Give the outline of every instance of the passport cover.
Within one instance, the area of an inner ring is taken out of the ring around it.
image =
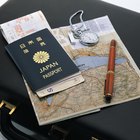
[[[6,45],[6,50],[9,54],[23,75],[28,84],[33,91],[37,91],[47,86],[74,74],[78,73],[80,71],[58,42],[48,29],[45,29],[25,37],[12,43],[7,46]]]

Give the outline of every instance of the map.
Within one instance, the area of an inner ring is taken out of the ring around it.
[[[36,115],[38,120],[39,125],[43,125],[79,116],[97,111],[101,108],[118,104],[122,103],[139,98],[140,98],[140,72],[128,51],[116,32],[111,23],[107,15],[106,16],[91,20],[85,22],[92,32],[93,31],[97,33],[99,37],[99,42],[94,46],[89,47],[81,45],[77,38],[73,45],[70,41],[68,35],[71,30],[69,26],[62,27],[58,28],[52,30],[55,36],[64,49],[79,68],[85,80],[85,82],[63,91],[43,98],[40,98],[35,94],[31,91],[27,84],[26,84],[31,101]],[[106,76],[110,43],[113,38],[117,41],[116,51],[115,68],[115,77],[113,93],[113,97],[110,103],[106,103],[104,97],[104,84]]]

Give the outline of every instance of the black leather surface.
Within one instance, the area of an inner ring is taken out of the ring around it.
[[[7,113],[9,113],[9,110],[4,108],[2,108],[0,112],[0,121],[1,133],[9,140],[36,140],[38,139],[24,133],[15,127],[13,125],[11,121],[11,117],[10,119],[11,116]]]
[[[108,15],[110,18],[116,30],[119,35],[139,67],[140,67],[139,55],[140,49],[139,45],[140,43],[140,14],[121,8],[102,2],[98,0],[37,0],[9,0],[9,2],[0,8],[0,24],[2,23],[16,18],[33,12],[38,10],[42,10],[46,17],[52,28],[66,25],[70,24],[68,22],[69,16],[78,10],[81,9],[85,10],[84,17],[85,20],[92,19],[101,16]],[[104,109],[99,113],[84,116],[73,120],[77,124],[88,130],[92,133],[101,137],[108,140],[129,140],[140,139],[140,120],[139,122],[140,114],[140,99],[131,102],[115,106]],[[4,47],[7,43],[0,33],[0,96],[12,102],[19,104],[19,107],[13,119],[22,124],[26,126],[41,132],[45,133],[49,126],[44,126],[39,129],[37,127],[38,125],[32,108],[29,100],[27,94],[22,78],[19,72],[6,53]],[[16,103],[16,100],[21,101]]]

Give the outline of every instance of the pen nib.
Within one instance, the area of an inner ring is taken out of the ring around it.
[[[106,103],[110,103],[112,98],[112,96],[108,95],[106,95],[105,98]]]

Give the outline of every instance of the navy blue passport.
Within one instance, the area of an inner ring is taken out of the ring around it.
[[[53,36],[47,28],[36,33],[30,35],[10,44],[6,46],[6,50],[9,54],[21,72],[31,89],[35,92],[47,86],[65,78],[71,75],[75,74],[79,72],[79,70],[72,60],[71,59]]]

